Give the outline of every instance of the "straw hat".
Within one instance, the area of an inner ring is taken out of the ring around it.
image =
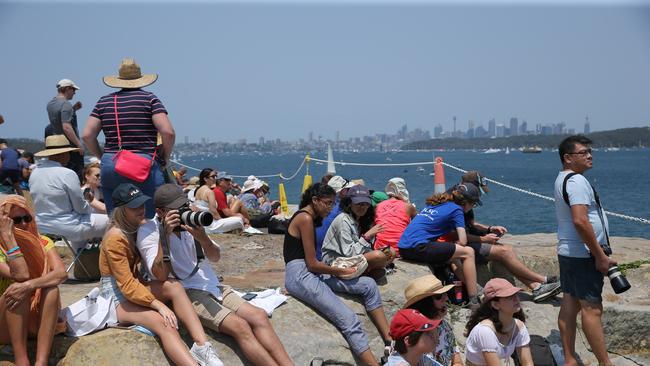
[[[50,135],[45,140],[45,149],[34,154],[35,157],[46,157],[73,151],[78,151],[81,149],[74,147],[72,147],[69,141],[65,135]]]
[[[157,74],[142,74],[140,67],[135,61],[134,59],[126,58],[122,62],[119,68],[119,75],[112,75],[103,77],[103,81],[107,86],[115,88],[141,88],[152,84],[157,80],[158,76]]]
[[[455,285],[449,285],[443,286],[441,281],[433,275],[426,275],[412,280],[407,286],[404,291],[404,295],[406,299],[403,309],[427,297],[448,292]]]

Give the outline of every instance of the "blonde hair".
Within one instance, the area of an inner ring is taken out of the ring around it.
[[[140,223],[134,224],[129,222],[126,217],[126,206],[118,206],[120,207],[115,207],[112,213],[110,222],[109,226],[106,231],[107,234],[110,230],[110,229],[114,227],[120,230],[124,236],[125,236],[137,255],[136,245],[137,233]]]

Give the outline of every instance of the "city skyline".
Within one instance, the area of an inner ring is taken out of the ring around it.
[[[145,73],[159,73],[159,80],[149,88],[164,102],[180,142],[188,135],[193,142],[206,135],[215,141],[304,138],[310,132],[332,139],[339,130],[340,138],[378,133],[392,133],[403,124],[433,132],[437,125],[452,131],[454,115],[458,129],[467,130],[469,120],[486,128],[491,117],[508,128],[513,115],[533,129],[536,125],[565,123],[578,131],[588,113],[593,131],[650,125],[650,104],[645,100],[650,93],[650,2],[581,1],[563,5],[555,1],[534,1],[532,6],[512,1],[463,1],[461,5],[443,1],[276,2],[270,1],[223,2],[206,0],[187,4],[173,1],[127,3],[58,1],[36,2],[0,1],[0,39],[5,57],[0,58],[5,87],[0,89],[0,112],[7,120],[0,128],[1,136],[42,138],[47,119],[44,106],[55,94],[56,81],[69,77],[81,87],[74,100],[84,103],[78,114],[81,129],[98,98],[112,91],[101,82],[101,76],[115,74],[122,57],[134,57]]]

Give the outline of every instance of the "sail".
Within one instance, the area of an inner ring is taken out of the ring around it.
[[[327,159],[328,163],[327,164],[327,173],[330,173],[335,174],[336,172],[334,162],[333,154],[332,149],[330,144],[328,142]]]

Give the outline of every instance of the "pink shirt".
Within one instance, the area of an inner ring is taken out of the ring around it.
[[[375,223],[383,225],[383,232],[377,233],[374,244],[374,249],[379,249],[388,246],[392,247],[398,254],[397,244],[403,232],[412,219],[406,214],[406,202],[396,199],[389,199],[379,203],[375,209]]]

